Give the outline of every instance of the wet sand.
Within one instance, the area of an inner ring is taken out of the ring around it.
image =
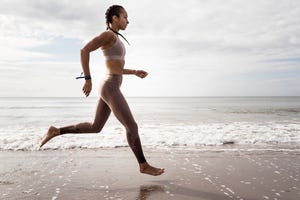
[[[285,152],[263,151],[248,152],[238,151],[201,151],[197,150],[189,151],[174,149],[163,150],[145,149],[146,156],[150,164],[159,167],[165,167],[165,174],[155,177],[139,173],[137,163],[129,148],[114,148],[91,150],[82,149],[64,150],[47,150],[27,152],[20,152],[4,151],[0,152],[0,199],[81,199],[117,199],[158,200],[169,199],[180,200],[184,199],[199,200],[205,199],[210,200],[224,200],[229,199],[248,200],[269,199],[296,200],[300,199],[300,152]]]

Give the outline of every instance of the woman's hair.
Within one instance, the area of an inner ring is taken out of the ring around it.
[[[118,5],[113,5],[109,7],[106,12],[105,15],[107,28],[106,28],[107,30],[110,29],[110,26],[108,25],[114,21],[112,19],[114,15],[115,16],[119,17],[120,15],[120,14],[124,8],[122,6]]]
[[[130,45],[126,38],[121,34],[117,32],[110,28],[109,24],[110,24],[114,21],[112,20],[113,16],[115,16],[120,17],[120,13],[125,9],[122,6],[118,5],[114,5],[110,6],[107,10],[105,14],[106,22],[106,26],[107,24],[106,30],[110,30],[119,35]]]

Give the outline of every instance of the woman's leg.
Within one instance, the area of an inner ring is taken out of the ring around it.
[[[102,129],[106,122],[111,112],[111,111],[108,105],[104,102],[102,98],[100,98],[98,102],[98,104],[95,115],[94,121],[93,123],[87,122],[81,123],[60,128],[60,134],[73,133],[99,133]]]
[[[143,152],[138,132],[138,127],[132,115],[128,105],[123,95],[119,89],[113,91],[112,90],[110,95],[105,95],[108,97],[104,99],[110,107],[112,111],[120,122],[125,126],[127,134],[127,139],[128,143],[135,155],[139,163],[140,168],[140,172],[143,173],[156,176],[161,174],[165,172],[163,168],[157,168],[153,167],[147,163],[145,158]]]
[[[104,98],[107,103],[116,117],[122,124],[126,128],[126,132],[127,140],[129,145],[136,157],[139,163],[143,163],[147,162],[144,156],[141,144],[138,132],[138,128],[137,124],[134,119],[127,103],[123,95],[119,89],[116,91],[111,91],[112,95],[105,98]]]
[[[53,126],[50,127],[47,132],[42,139],[40,143],[40,147],[41,147],[51,139],[56,136],[63,134],[70,133],[97,133],[101,131],[109,116],[111,112],[111,111],[108,105],[104,102],[102,98],[99,98],[99,99],[95,115],[94,122],[92,123],[86,122],[64,127],[59,129]]]

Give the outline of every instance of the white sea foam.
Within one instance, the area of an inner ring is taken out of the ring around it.
[[[253,146],[249,151],[260,145],[291,145],[300,146],[300,98],[296,97],[263,98],[219,98],[129,98],[128,102],[139,127],[139,133],[143,146],[159,148],[175,148],[179,147],[190,148],[201,148],[209,146],[220,146],[224,144],[236,144],[241,147],[249,145]],[[59,127],[71,124],[93,120],[97,98],[86,99],[82,98],[0,98],[0,150],[37,150],[39,142],[49,125],[53,124]],[[116,147],[128,146],[125,130],[112,114],[100,134],[68,134],[52,139],[43,148],[54,149],[87,148]],[[237,145],[226,145],[226,150],[234,150]]]
[[[143,146],[150,147],[197,147],[219,145],[229,142],[240,145],[247,145],[292,144],[300,144],[300,124],[281,124],[272,123],[258,124],[246,122],[236,122],[234,123],[219,123],[211,124],[183,125],[165,124],[160,126],[148,124],[139,126],[140,135]],[[50,149],[90,148],[117,147],[128,146],[125,130],[117,125],[111,125],[98,134],[68,134],[54,138],[50,142],[45,145],[45,148]],[[18,126],[6,129],[0,128],[0,150],[38,150],[38,143],[46,129],[42,127],[27,126],[23,127]]]

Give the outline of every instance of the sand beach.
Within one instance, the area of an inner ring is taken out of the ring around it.
[[[0,199],[21,199],[114,199],[118,200],[125,199],[145,200],[164,199],[170,199],[179,200],[183,199],[198,200],[222,200],[227,199],[250,200],[269,199],[296,200],[300,199],[300,153],[296,151],[281,151],[267,150],[245,151],[241,150],[225,151],[216,149],[212,150],[156,149],[146,149],[145,151],[149,162],[156,166],[165,167],[165,174],[155,177],[139,173],[137,163],[129,148],[124,147],[120,148],[90,149],[47,150],[33,151],[0,151]]]

